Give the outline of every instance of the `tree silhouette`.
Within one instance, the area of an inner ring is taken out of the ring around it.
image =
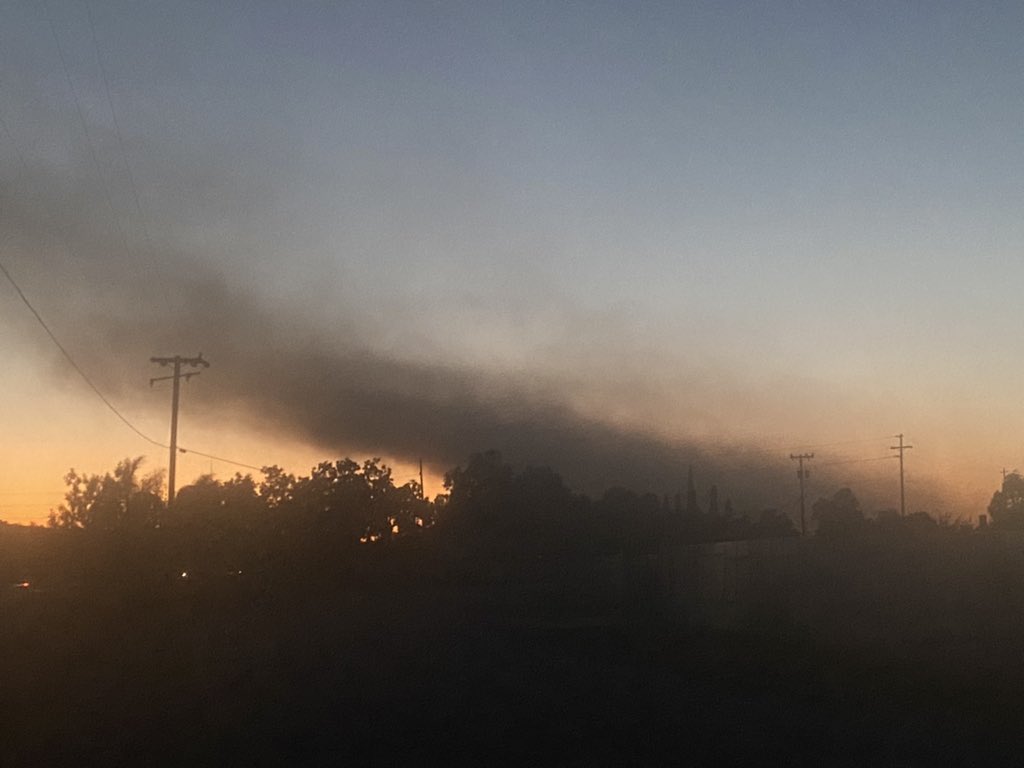
[[[584,532],[581,527],[594,521],[589,519],[589,500],[575,496],[556,472],[547,467],[527,467],[519,473],[504,462],[497,451],[489,451],[471,456],[466,468],[458,467],[446,474],[445,483],[450,495],[445,510],[446,527],[485,550],[509,552],[517,549],[534,552],[538,550],[565,549],[578,537],[591,538],[595,531]],[[652,497],[655,510],[659,507],[658,497]]]
[[[51,511],[47,523],[52,527],[112,530],[130,527],[151,527],[156,526],[165,507],[159,496],[163,483],[163,476],[160,470],[138,479],[138,470],[145,458],[141,456],[134,458],[127,458],[119,462],[112,473],[101,475],[83,475],[72,469],[63,477],[68,489],[65,494],[65,500],[56,511]]]
[[[786,515],[775,509],[766,509],[761,512],[753,533],[755,538],[772,538],[796,536],[798,532],[792,520]]]
[[[361,541],[378,542],[429,525],[433,519],[429,503],[422,499],[419,485],[413,481],[400,487],[394,484],[391,469],[378,458],[369,459],[360,464],[347,458],[318,464],[308,477],[295,478],[274,467],[265,470],[265,479],[260,488],[268,507],[297,517],[307,532],[316,531],[330,538],[350,543]]]
[[[204,535],[220,538],[248,533],[263,516],[266,506],[258,493],[256,484],[251,475],[236,474],[224,482],[219,481],[212,475],[202,475],[191,484],[180,489],[176,495],[174,505],[165,516],[165,524],[172,526],[181,525],[198,527],[204,531]]]
[[[462,527],[468,525],[494,523],[504,511],[504,504],[508,496],[513,474],[512,468],[504,463],[499,452],[491,450],[482,453],[473,454],[464,468],[459,466],[446,473],[443,485],[448,492],[447,513],[447,523],[456,527]]]
[[[1009,529],[1024,529],[1024,479],[1019,472],[1015,471],[1007,474],[1004,478],[1001,489],[995,492],[988,507],[988,512],[993,524],[998,527]]]
[[[665,517],[661,515],[657,497],[652,494],[639,494],[623,487],[616,487],[607,490],[594,505],[592,517],[600,528],[601,540],[606,548],[623,549],[629,552],[652,551],[657,547],[665,533],[664,528]],[[679,516],[674,514],[668,519],[678,522]]]
[[[852,490],[848,488],[841,488],[830,498],[819,498],[812,506],[812,518],[818,522],[818,533],[825,536],[841,535],[849,533],[862,527],[865,520],[860,504]]]
[[[701,511],[698,505],[692,465],[688,466],[687,487],[686,510],[687,516],[692,517],[700,515]]]
[[[259,494],[268,508],[273,510],[292,505],[295,500],[297,481],[295,475],[286,472],[276,465],[262,467],[263,480],[258,487]]]

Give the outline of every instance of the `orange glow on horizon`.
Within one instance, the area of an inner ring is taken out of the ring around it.
[[[33,445],[30,450],[14,451],[0,449],[0,521],[16,524],[46,524],[49,513],[63,503],[66,488],[62,479],[71,468],[86,474],[102,474],[112,471],[120,460],[139,455],[146,457],[141,469],[143,475],[163,470],[166,478],[167,454],[163,449],[132,451],[119,450],[96,441],[95,450],[84,460],[82,452],[63,446]],[[334,456],[325,451],[300,445],[283,445],[274,449],[256,442],[249,434],[227,439],[222,433],[213,448],[193,437],[190,442],[215,455],[246,460],[256,466],[262,459],[252,459],[253,454],[275,454],[268,464],[277,464],[295,475],[307,475],[319,463],[348,457],[360,463],[370,457],[347,452]],[[228,479],[238,472],[252,475],[257,481],[262,477],[258,471],[213,460],[187,452],[179,453],[177,461],[178,490],[206,474],[212,474],[220,480]],[[389,460],[385,457],[382,461],[391,468],[396,485],[419,479],[419,465]],[[428,499],[443,491],[443,476],[424,467],[424,493]]]

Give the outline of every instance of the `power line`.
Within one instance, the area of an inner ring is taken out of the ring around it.
[[[165,280],[162,279],[161,271],[152,251],[152,243],[142,208],[139,194],[134,174],[129,160],[111,92],[109,81],[98,41],[93,15],[91,9],[91,3],[86,0],[85,5],[98,67],[104,87],[106,96],[119,149],[124,167],[127,174],[136,212],[146,245],[157,274],[157,282],[161,287],[166,307],[170,314],[171,304]]]
[[[130,429],[144,440],[158,447],[169,449],[168,445],[149,437],[131,423],[102,393],[61,343],[29,300],[4,264],[0,261],[0,270],[61,353],[104,404],[110,410]],[[142,210],[140,197],[127,155],[106,72],[101,55],[90,4],[86,2],[86,8],[99,69],[103,82],[119,147],[129,180],[136,209],[147,245],[151,247],[151,241]],[[55,44],[65,77],[69,86],[94,165],[102,178],[102,171],[73,82],[52,16],[48,11],[47,19]],[[9,141],[22,171],[28,171],[28,162],[8,124],[0,113],[0,129]],[[220,462],[258,471],[263,468],[184,447],[177,447],[180,453],[191,453]],[[115,219],[114,224],[128,253],[126,236],[116,220],[116,213],[109,190],[104,182],[104,190],[108,204]],[[164,296],[169,308],[170,303],[165,288]]]
[[[125,253],[130,254],[126,234],[120,224],[109,187],[106,182],[94,143],[88,128],[88,123],[85,117],[59,38],[53,18],[47,4],[47,14],[49,26],[54,40],[59,59],[69,87],[89,150],[98,175],[98,179],[103,189],[106,201],[111,211],[112,222],[121,240]]]
[[[37,503],[19,502],[12,503],[4,502],[0,502],[0,508],[7,509],[38,509],[42,506],[46,506],[38,502]]]
[[[31,496],[52,496],[57,493],[63,493],[65,489],[53,489],[55,490],[43,491],[0,491],[0,499],[16,496],[20,497]]]
[[[183,447],[178,447],[178,453],[189,453],[213,460],[222,462],[257,471],[262,472],[263,468],[214,455]]]
[[[111,403],[74,359],[68,351],[58,339],[26,296],[5,266],[0,261],[0,270],[14,288],[18,295],[65,358],[97,396],[125,425],[143,439],[152,444],[163,447],[162,444],[143,433],[136,427]]]
[[[168,450],[170,446],[148,436],[140,430],[114,406],[79,365],[59,340],[27,297],[1,260],[0,270],[14,289],[22,301],[32,314],[54,344],[69,363],[93,392],[116,417],[138,436],[151,444]],[[258,471],[263,471],[260,467],[179,446],[178,451],[182,453],[188,452],[218,461]]]
[[[862,463],[886,460],[896,458],[894,455],[885,455],[876,457],[845,459],[832,461],[819,464],[820,467],[857,463]]]
[[[94,166],[97,171],[113,220],[113,224],[121,240],[126,254],[131,255],[126,235],[120,224],[109,187],[106,183],[96,148],[91,136],[85,116],[50,9],[47,3],[47,19],[64,75],[70,90]],[[85,5],[98,67],[102,79],[116,137],[130,186],[135,208],[147,247],[152,251],[152,244],[142,207],[137,184],[128,157],[100,47],[90,3],[86,1]],[[0,261],[0,270],[58,349],[94,393],[115,416],[138,436],[150,444],[167,449],[171,447],[148,436],[139,429],[120,412],[94,383],[59,340],[29,300],[4,264]],[[0,129],[10,142],[22,171],[27,171],[27,161],[6,121],[0,116]],[[258,471],[263,468],[184,447],[177,447],[178,452],[195,454],[213,460]],[[156,280],[162,285],[165,302],[170,310],[170,302],[164,280]]]
[[[881,436],[883,437],[852,440],[837,441],[828,443],[808,444],[795,447],[798,449],[808,449],[812,448],[816,449],[839,446],[848,445],[861,444],[871,442],[881,442],[889,439],[889,436]]]
[[[27,170],[27,162],[8,124],[3,118],[2,114],[0,114],[0,128],[6,136],[14,151],[22,171],[23,172]]]
[[[787,451],[802,451],[841,446],[883,442],[890,439],[888,435],[875,438],[835,441],[822,443],[794,445],[787,448],[783,445],[772,447],[757,448],[735,447],[721,447],[713,449],[709,448],[703,450],[707,455],[730,457],[739,457],[778,454]]]

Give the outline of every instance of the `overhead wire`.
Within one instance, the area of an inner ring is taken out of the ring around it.
[[[60,341],[30,301],[5,265],[0,260],[0,271],[15,290],[21,300],[29,310],[54,344],[82,379],[107,408],[126,426],[140,438],[160,448],[169,449],[169,446],[147,435],[134,425],[103,393]],[[262,471],[261,467],[183,447],[178,447],[180,453],[192,453],[214,460],[242,467]]]
[[[121,156],[129,183],[133,203],[147,247],[151,249],[152,242],[141,204],[141,198],[126,148],[98,38],[95,22],[90,3],[86,0],[85,7],[95,54]],[[129,251],[127,237],[118,219],[111,192],[105,180],[96,150],[52,15],[48,13],[47,18],[62,68],[67,81],[91,156],[104,188],[105,196],[113,217],[115,226],[127,252]],[[146,435],[127,419],[105,396],[72,357],[27,298],[4,265],[0,262],[0,269],[58,349],[92,390],[115,416],[140,437],[153,445],[167,449],[167,445]],[[884,437],[799,445],[794,449],[814,449],[867,443],[889,439],[888,435]],[[180,446],[179,451],[258,471],[263,468]],[[840,460],[817,463],[819,467],[877,461],[896,457],[888,456]],[[0,126],[11,142],[23,167],[25,161],[7,125],[0,115]],[[740,448],[733,451],[726,449],[714,452],[743,454],[774,453],[778,449],[768,448],[749,450]],[[163,280],[157,280],[163,287],[165,303],[170,304]]]
[[[879,442],[888,440],[892,437],[888,435],[876,438],[868,438],[853,440],[836,441],[827,443],[809,444],[795,446],[796,449],[815,449],[840,446],[847,445],[862,444],[870,442]]]
[[[109,81],[99,43],[90,1],[86,0],[85,6],[98,67],[103,84],[121,157],[127,176],[135,210],[147,249],[154,267],[168,313],[172,311],[171,303],[166,283],[162,276],[158,261],[154,257],[149,229],[142,208],[139,191],[125,145],[123,134],[114,104]]]
[[[899,458],[895,454],[891,455],[863,458],[844,459],[819,463],[815,466],[821,467],[841,465],[846,464],[861,463],[879,461]]]
[[[222,462],[262,472],[264,468],[210,454],[197,450],[178,446],[178,452],[192,454],[213,460]]]
[[[0,491],[0,497],[19,496],[51,496],[53,493],[61,491],[52,489],[50,490],[37,490],[15,491],[8,491],[6,490]]]
[[[29,300],[4,264],[0,261],[0,270],[14,289],[22,301],[32,314],[57,348],[90,388],[115,416],[141,438],[157,446],[166,447],[141,431],[116,408],[79,365],[53,332],[45,321]]]
[[[31,302],[4,263],[0,260],[0,270],[25,305],[66,360],[103,404],[126,426],[139,437],[152,445],[169,450],[170,446],[147,435],[132,423],[102,392],[61,342]],[[111,193],[103,178],[102,168],[67,62],[52,15],[47,4],[47,19],[65,78],[68,84],[89,150],[91,158],[99,176],[115,226],[126,252],[130,255],[126,235],[118,220]],[[96,56],[121,154],[130,183],[133,199],[147,245],[151,247],[151,240],[142,210],[140,196],[128,158],[99,45],[90,3],[86,2],[86,9]],[[190,453],[216,461],[262,472],[261,467],[178,445],[179,453]],[[22,171],[27,171],[27,160],[7,123],[0,113],[0,128],[8,139]],[[165,301],[171,304],[164,288]]]
[[[45,3],[47,19],[63,71],[71,94],[87,145],[108,205],[111,212],[113,226],[116,230],[126,254],[130,254],[126,233],[120,223],[109,186],[106,182],[103,171],[96,148],[89,130],[88,125],[66,58],[49,5]]]
[[[867,438],[820,443],[793,445],[788,447],[784,446],[754,448],[738,447],[721,447],[714,449],[705,449],[706,453],[717,456],[734,456],[773,455],[780,455],[788,451],[797,451],[880,442],[888,440],[892,437],[888,435],[875,438]]]
[[[0,113],[0,127],[14,151],[20,167],[23,172],[27,169],[27,163],[9,126]]]

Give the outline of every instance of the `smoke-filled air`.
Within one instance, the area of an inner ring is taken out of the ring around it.
[[[890,661],[933,643],[967,659],[975,641],[1009,649],[1018,629],[986,592],[987,579],[1024,577],[1007,556],[1023,523],[1024,361],[1014,350],[1024,278],[1022,7],[870,4],[386,2],[228,3],[45,0],[0,5],[0,558],[6,607],[87,639],[41,651],[34,670],[74,667],[99,625],[63,623],[77,596],[114,624],[140,606],[133,637],[146,649],[175,621],[191,654],[155,662],[154,680],[184,679],[173,724],[189,731],[185,692],[215,685],[203,734],[183,752],[142,722],[135,742],[108,742],[120,709],[67,737],[85,751],[47,752],[56,734],[21,714],[28,737],[0,752],[0,763],[137,763],[173,753],[173,764],[245,761],[265,751],[273,762],[459,762],[443,748],[446,723],[489,707],[511,712],[512,731],[478,729],[466,760],[487,760],[489,744],[523,762],[661,762],[680,745],[657,737],[639,757],[624,747],[646,731],[591,710],[586,720],[616,743],[559,751],[557,706],[532,722],[528,711],[557,695],[539,682],[506,709],[484,692],[543,677],[529,648],[543,646],[573,669],[561,686],[582,699],[623,703],[662,674],[687,680],[708,661],[679,719],[692,718],[716,688],[715,675],[755,647],[769,670],[797,668],[843,720],[857,718],[813,665],[850,652],[839,679],[863,679],[858,659],[888,637]],[[364,660],[400,670],[382,649],[359,651],[381,618],[369,604],[395,608],[395,657],[408,660],[417,630],[444,615],[459,636],[434,630],[445,678],[477,652],[506,659],[512,679],[475,667],[464,690],[417,666],[414,685],[337,694],[334,687]],[[414,686],[418,705],[459,693],[396,752],[365,729]],[[242,704],[218,720],[235,680],[253,703],[270,690],[300,697],[313,736],[248,737],[272,719],[270,705]],[[889,745],[863,762],[915,762],[934,721],[895,741],[881,720],[864,726]],[[871,590],[909,577],[895,562],[914,562],[930,580],[894,597]],[[321,714],[337,704],[364,730],[350,743]],[[149,672],[121,672],[113,654],[97,676],[129,690]],[[796,685],[779,693],[799,721],[817,718]],[[756,721],[763,702],[744,688],[722,695]],[[382,576],[419,582],[420,593],[376,594]],[[90,674],[73,672],[64,701],[88,701]],[[824,740],[777,757],[829,762]],[[693,651],[685,664],[659,656],[672,637]],[[581,632],[588,657],[573,656],[560,631]],[[354,625],[343,662],[330,655],[347,621]],[[313,625],[323,636],[307,654],[293,647]],[[513,633],[493,646],[473,633],[482,626]],[[731,741],[722,726],[707,723],[706,747]],[[951,617],[946,625],[909,617],[914,607]],[[299,696],[323,660],[324,689]],[[217,673],[233,642],[241,649],[237,668]],[[104,580],[129,590],[104,603]],[[928,681],[898,694],[924,699]],[[633,670],[604,687],[608,668]],[[954,582],[979,591],[957,602]],[[643,700],[663,712],[668,693]]]
[[[203,354],[213,365],[183,393],[181,444],[246,464],[304,466],[320,455],[381,456],[408,468],[423,460],[433,482],[472,451],[497,448],[520,463],[558,464],[575,486],[592,492],[623,483],[661,494],[678,492],[689,466],[751,505],[792,506],[797,490],[788,454],[818,449],[817,491],[858,483],[873,509],[895,507],[899,483],[890,438],[903,432],[916,444],[905,474],[915,509],[974,519],[1020,451],[1012,343],[1020,234],[1015,207],[1016,114],[1014,20],[944,12],[744,9],[727,4],[688,12],[668,5],[520,8],[367,4],[285,10],[53,3],[8,8],[3,33],[2,228],[5,265],[87,376],[149,437],[167,443],[170,394],[149,357]],[[123,455],[145,453],[153,467],[167,464],[162,452],[123,426],[78,376],[7,284],[3,301],[8,470],[0,479],[0,513],[10,520],[41,520],[60,497],[59,478],[69,465],[99,471]],[[182,455],[191,475],[210,472],[209,462]]]

